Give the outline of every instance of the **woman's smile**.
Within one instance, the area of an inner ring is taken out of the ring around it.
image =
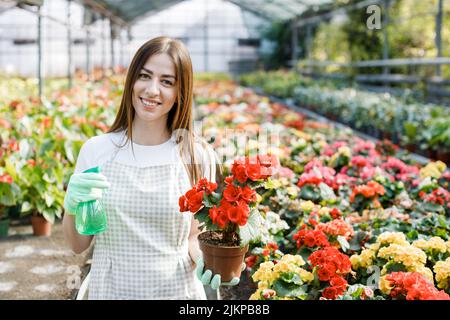
[[[144,110],[149,111],[153,111],[157,106],[161,105],[161,102],[158,101],[153,99],[148,99],[140,97],[140,99],[143,105],[144,109]]]

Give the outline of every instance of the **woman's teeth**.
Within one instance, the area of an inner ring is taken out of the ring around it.
[[[146,101],[146,100],[141,99],[142,103],[143,101],[144,106],[153,107],[151,106],[156,106],[160,103]]]
[[[144,106],[156,106],[156,103],[152,102],[148,102],[144,100],[143,101]]]

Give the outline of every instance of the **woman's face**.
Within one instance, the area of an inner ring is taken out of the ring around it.
[[[137,79],[133,87],[132,100],[136,115],[139,119],[146,122],[161,121],[167,122],[168,114],[175,102],[177,97],[176,75],[175,66],[168,54],[164,53],[151,56],[144,65],[140,71]]]

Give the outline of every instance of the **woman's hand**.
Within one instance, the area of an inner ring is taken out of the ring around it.
[[[204,268],[204,263],[203,258],[199,258],[196,263],[196,272],[197,278],[201,281],[203,285],[210,285],[213,290],[217,289],[221,286],[233,286],[237,285],[240,281],[239,277],[234,277],[231,281],[227,282],[221,282],[221,276],[222,275],[218,274],[213,275],[211,270],[203,270]],[[245,270],[246,265],[243,262],[242,267],[242,271]]]
[[[102,198],[102,190],[106,190],[110,187],[110,183],[109,183],[104,175],[100,173],[87,172],[85,173],[73,174],[70,178],[66,194],[64,200],[64,207],[67,213],[71,215],[75,215],[77,207],[80,202],[85,202],[93,200],[97,200]]]

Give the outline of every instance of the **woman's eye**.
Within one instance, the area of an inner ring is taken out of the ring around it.
[[[145,79],[149,79],[150,77],[148,74],[142,73],[139,75],[140,78]]]
[[[173,85],[173,83],[171,81],[167,80],[163,80],[162,82],[167,85]]]

